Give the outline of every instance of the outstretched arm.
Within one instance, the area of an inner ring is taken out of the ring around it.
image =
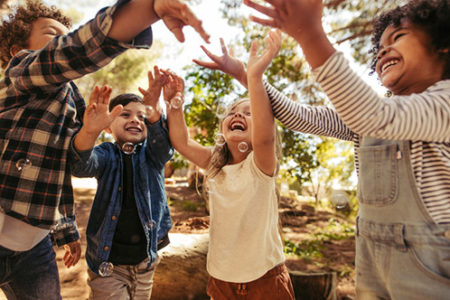
[[[271,6],[265,6],[249,0],[244,0],[244,3],[248,6],[267,16],[268,20],[252,16],[250,19],[262,25],[278,28],[292,37],[300,44],[306,59],[312,68],[319,67],[336,51],[326,35],[322,25],[322,0],[292,0],[288,1],[282,0],[264,0]]]
[[[180,99],[180,102],[184,97],[184,83],[183,79],[172,73],[168,82],[163,88],[164,90],[164,97],[167,107],[169,134],[170,139],[173,146],[177,151],[187,159],[197,165],[201,168],[205,169],[208,167],[211,157],[211,149],[203,146],[189,137],[188,130],[185,122],[183,110],[181,106],[175,107],[170,103]]]
[[[120,7],[114,16],[114,21],[110,30],[108,36],[116,40],[123,42],[128,42],[152,24],[162,18],[166,26],[175,36],[180,42],[184,42],[185,38],[182,29],[185,26],[191,26],[197,31],[206,42],[209,42],[209,36],[205,31],[200,20],[195,15],[189,7],[185,3],[180,0],[131,0]]]
[[[271,31],[266,39],[266,46],[260,55],[257,54],[258,48],[257,42],[253,41],[251,45],[247,74],[252,118],[252,143],[256,165],[267,175],[272,176],[276,168],[277,160],[275,150],[275,134],[276,126],[270,102],[262,80],[262,76],[267,67],[278,53],[281,46],[281,33],[278,29],[277,31]]]
[[[113,120],[120,114],[123,109],[123,105],[117,105],[110,113],[108,110],[108,106],[112,90],[110,87],[104,86],[100,88],[96,86],[90,97],[90,102],[85,112],[83,120],[83,126],[75,137],[74,142],[75,149],[78,151],[85,151],[94,147],[96,140],[102,131],[103,130],[110,126]]]

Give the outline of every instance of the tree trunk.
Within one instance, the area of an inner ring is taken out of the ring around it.
[[[157,267],[155,272],[153,288],[151,299],[154,300],[210,300],[206,293],[206,287],[209,276],[206,270],[206,255],[208,250],[209,234],[169,234],[171,243],[166,247],[159,251],[159,255],[161,258],[161,262]]]

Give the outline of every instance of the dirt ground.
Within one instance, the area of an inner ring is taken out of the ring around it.
[[[354,239],[344,239],[325,243],[321,250],[323,257],[318,261],[288,257],[286,265],[292,270],[297,270],[305,272],[335,271],[338,275],[337,294],[339,300],[345,300],[354,299]],[[204,202],[195,190],[188,188],[186,182],[169,182],[166,187],[173,223],[172,233],[204,233],[208,231],[209,220]],[[57,249],[57,260],[60,272],[63,299],[87,299],[88,295],[86,264],[84,257],[86,242],[84,235],[93,197],[95,193],[95,188],[75,188],[77,221],[82,237],[82,257],[77,266],[68,269],[63,265],[62,260],[64,253],[63,249]],[[316,229],[327,226],[329,218],[340,219],[339,215],[325,211],[315,211],[313,207],[298,203],[287,198],[282,198],[280,205],[280,213],[284,238],[296,243],[302,241],[307,234]]]

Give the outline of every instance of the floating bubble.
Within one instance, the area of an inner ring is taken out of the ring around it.
[[[248,144],[244,141],[243,141],[239,143],[238,146],[238,150],[243,153],[247,152],[249,148]]]
[[[22,159],[17,160],[16,164],[15,164],[17,169],[19,172],[23,170],[24,168],[29,167],[32,165],[31,161],[29,159],[25,158],[20,158]]]
[[[172,108],[174,109],[178,109],[182,107],[183,103],[183,101],[181,97],[180,96],[176,96],[172,98],[170,102]]]
[[[337,191],[338,192],[333,192],[331,196],[331,201],[337,210],[342,210],[346,208],[349,204],[349,198],[345,192]]]
[[[227,110],[225,106],[221,104],[218,104],[216,110],[216,114],[219,119],[221,119],[225,118]]]
[[[147,105],[145,106],[146,110],[146,118],[150,118],[154,113],[155,110],[154,109],[151,105]]]
[[[111,276],[113,272],[114,268],[114,265],[110,262],[102,262],[99,267],[98,272],[100,276],[104,277]]]
[[[221,146],[225,145],[226,142],[224,137],[222,133],[216,133],[214,137],[214,140],[217,146]]]
[[[156,226],[156,222],[153,220],[148,220],[150,221],[146,222],[146,226],[148,230],[153,230]]]
[[[134,153],[135,147],[135,145],[134,144],[130,142],[125,142],[127,143],[124,143],[122,147],[122,151],[126,154],[130,155]]]

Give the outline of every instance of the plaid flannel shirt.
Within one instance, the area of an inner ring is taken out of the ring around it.
[[[140,33],[130,44],[120,43],[106,36],[112,24],[112,16],[116,9],[128,1],[124,0],[111,7],[102,9],[93,20],[68,35],[55,37],[45,48],[36,51],[28,50],[21,51],[10,61],[0,85],[0,210],[9,215],[37,227],[49,229],[56,223],[61,224],[55,228],[65,232],[56,235],[61,240],[72,241],[71,235],[78,235],[74,221],[73,194],[70,168],[66,158],[71,138],[80,127],[85,107],[84,100],[72,80],[97,70],[109,63],[112,59],[129,48],[148,48],[152,41],[151,27]]]

